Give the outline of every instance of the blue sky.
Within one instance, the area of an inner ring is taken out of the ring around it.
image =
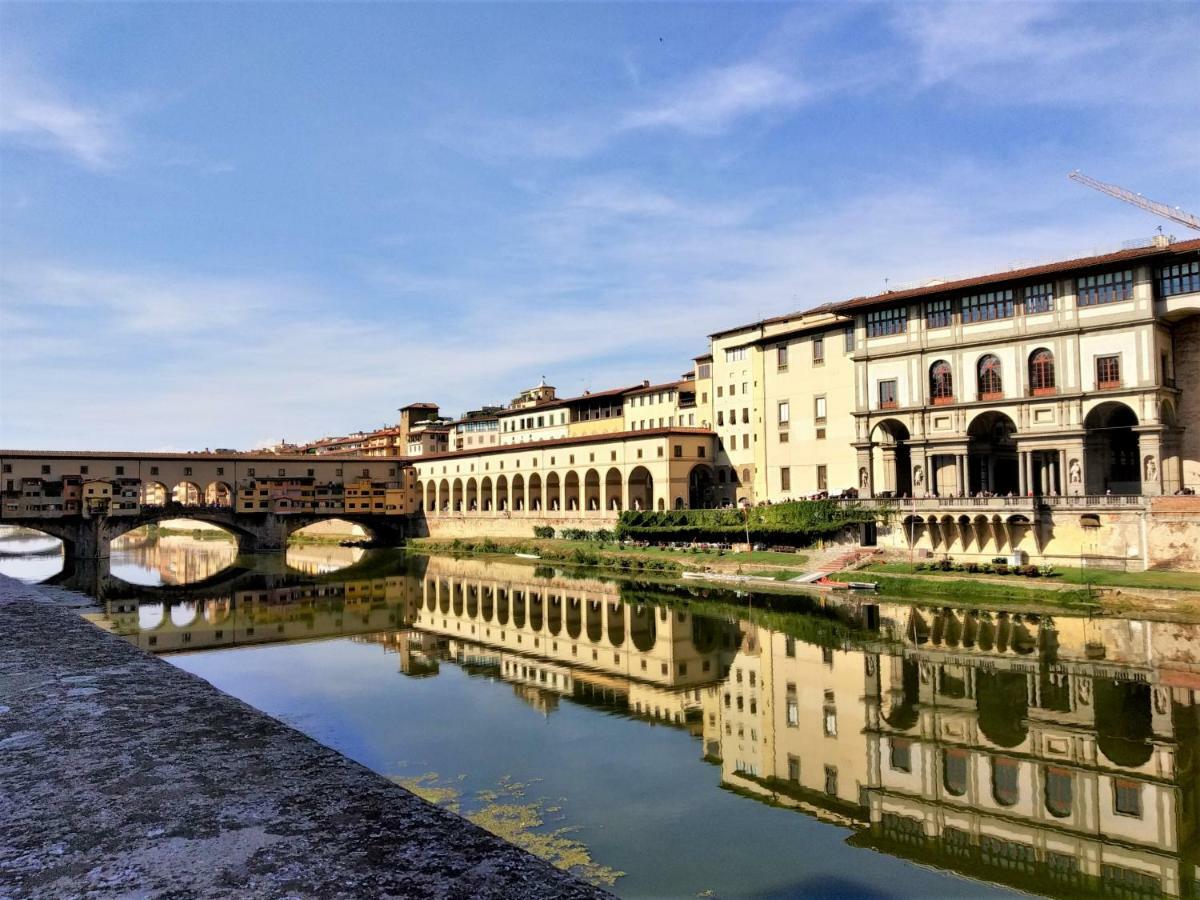
[[[1154,233],[1158,219],[1067,181],[1073,167],[1200,213],[1200,3],[1126,4],[492,5],[308,4],[0,4],[0,445],[10,447],[187,449],[307,439],[390,423],[403,403],[434,399],[449,413],[509,398],[544,374],[565,393],[678,376],[715,329],[894,286],[1107,248]]]

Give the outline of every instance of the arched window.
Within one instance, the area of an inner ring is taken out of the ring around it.
[[[945,404],[952,403],[954,399],[953,378],[951,366],[946,360],[939,360],[932,365],[930,371],[930,396],[934,404]]]
[[[979,400],[998,399],[1003,396],[1000,361],[996,356],[989,354],[981,358],[978,365],[978,378],[977,383]]]
[[[1029,358],[1029,380],[1031,391],[1035,396],[1054,393],[1056,389],[1054,361],[1053,353],[1049,349],[1042,348],[1034,352]]]
[[[967,790],[968,755],[965,750],[957,749],[944,749],[943,754],[943,785],[949,794],[955,796],[963,796]]]
[[[992,763],[992,785],[993,797],[998,804],[1006,807],[1015,805],[1019,798],[1019,765],[1016,760],[1005,758],[993,758]]]
[[[1072,777],[1068,770],[1055,767],[1046,767],[1045,772],[1045,801],[1047,810],[1055,817],[1064,818],[1071,814],[1073,802]]]

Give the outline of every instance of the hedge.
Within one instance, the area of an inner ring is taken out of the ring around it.
[[[748,531],[751,542],[786,544],[809,544],[863,522],[872,521],[887,513],[853,504],[846,504],[828,500],[812,500],[735,509],[700,509],[657,511],[626,511],[621,513],[616,531],[621,538],[655,542],[678,541],[699,541],[730,542],[745,538]]]

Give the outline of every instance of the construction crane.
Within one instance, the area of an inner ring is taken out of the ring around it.
[[[1182,210],[1178,207],[1172,207],[1164,203],[1151,200],[1141,195],[1127,190],[1121,187],[1100,181],[1083,174],[1078,169],[1067,175],[1071,180],[1084,185],[1194,230],[1200,231],[1200,218]]]

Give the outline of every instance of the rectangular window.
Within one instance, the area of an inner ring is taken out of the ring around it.
[[[906,306],[873,311],[867,314],[867,337],[877,337],[898,334],[906,332],[908,311]]]
[[[926,329],[932,329],[948,327],[952,324],[952,301],[948,298],[927,301],[925,307]]]
[[[820,464],[816,466],[817,482],[817,491],[827,491],[827,469],[826,465]]]
[[[80,465],[80,474],[88,474],[90,468],[86,465]]]
[[[725,360],[727,363],[732,362],[744,361],[746,358],[746,346],[734,348],[727,348],[725,351]]]
[[[823,423],[826,419],[826,397],[823,395],[814,397],[814,418],[817,423]]]
[[[742,408],[742,424],[749,424],[749,412],[748,408]]]
[[[674,445],[674,457],[678,458],[682,458],[683,452],[682,445]]]
[[[988,292],[961,298],[962,322],[968,323],[993,320],[1011,317],[1014,311],[1013,292],[1010,288],[1006,290]]]
[[[1132,269],[1081,277],[1077,279],[1077,307],[1100,305],[1133,299],[1133,280]]]
[[[697,366],[697,378],[703,380],[711,377],[711,364],[707,363]]]
[[[823,335],[817,335],[812,339],[813,359],[814,365],[824,364],[824,340]]]
[[[1121,387],[1120,359],[1118,355],[1096,357],[1097,389],[1111,389]]]
[[[788,368],[788,347],[785,345],[781,345],[777,347],[777,368],[782,370]]]
[[[1042,284],[1026,286],[1023,293],[1024,301],[1024,308],[1026,315],[1031,314],[1048,312],[1054,310],[1054,286],[1052,282]]]
[[[724,418],[723,411],[717,410],[717,423],[718,427],[722,427],[724,424]]]
[[[778,437],[779,443],[789,443],[789,433],[786,431],[779,431]]]
[[[790,480],[790,467],[780,467],[780,481],[781,491],[786,492],[790,491],[791,487]]]
[[[1159,270],[1159,295],[1164,298],[1184,293],[1200,292],[1200,260],[1192,261],[1170,266],[1165,266]]]
[[[115,474],[121,476],[125,475],[125,470],[124,466],[115,466]],[[188,469],[186,474],[190,474],[190,469]]]
[[[790,420],[790,405],[789,401],[780,401],[778,404],[778,423],[782,426],[786,426]]]
[[[256,473],[255,467],[249,467],[247,470],[247,474],[250,476],[254,476]],[[338,470],[338,474],[341,474],[340,470]]]
[[[798,727],[799,722],[798,703],[798,699],[796,689],[796,685],[789,682],[786,686],[786,721],[788,727]]]
[[[912,772],[911,755],[912,740],[905,738],[893,737],[889,739],[890,745],[890,766],[892,770],[908,773]]]
[[[1123,779],[1114,779],[1114,812],[1119,815],[1142,818],[1142,786],[1140,782]]]
[[[898,404],[897,383],[895,379],[878,381],[879,409],[892,409],[897,408]]]
[[[855,331],[853,326],[846,328],[844,334],[844,348],[845,352],[849,353],[855,350]]]
[[[800,758],[794,755],[788,753],[788,779],[793,783],[799,784],[800,780]]]
[[[838,772],[836,767],[827,765],[824,767],[825,779],[824,789],[827,795],[832,797],[837,795],[838,791]]]

